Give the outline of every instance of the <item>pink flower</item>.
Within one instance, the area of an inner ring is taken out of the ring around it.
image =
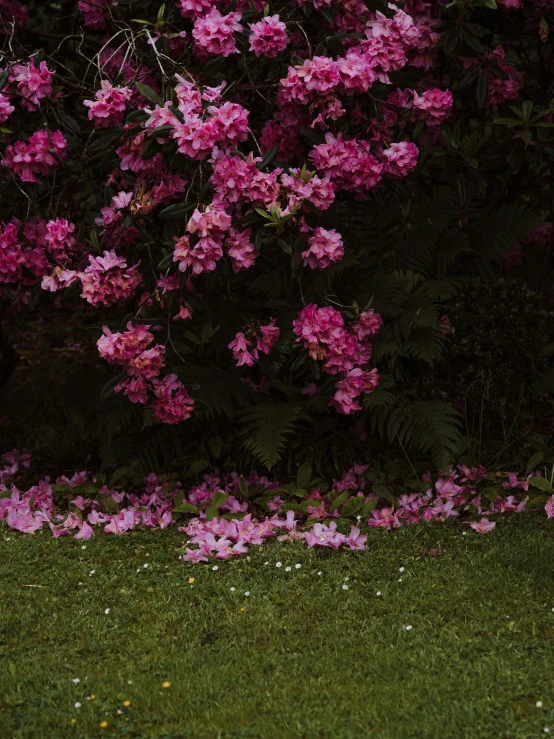
[[[344,255],[344,249],[341,235],[334,229],[327,230],[321,227],[315,227],[313,234],[308,239],[309,248],[302,253],[303,262],[304,266],[308,266],[314,269],[323,270],[333,263],[341,260]]]
[[[85,100],[83,104],[89,108],[88,119],[94,121],[97,127],[121,126],[127,103],[130,99],[132,94],[132,89],[125,87],[113,87],[111,83],[106,80],[101,80],[101,89],[95,93],[95,101]]]
[[[19,141],[7,146],[2,164],[19,176],[23,182],[38,182],[36,175],[49,176],[55,167],[67,156],[66,151],[67,142],[63,135],[60,131],[52,131],[38,130],[30,136],[27,142]]]
[[[34,58],[27,64],[15,64],[10,71],[10,80],[17,83],[17,92],[22,95],[21,106],[32,112],[36,110],[36,107],[40,107],[40,100],[52,93],[51,77],[54,77],[54,72],[50,71],[44,61],[40,63],[39,68],[35,66]]]
[[[92,527],[85,521],[83,521],[79,530],[77,534],[75,534],[73,538],[78,539],[89,539],[94,536],[94,531]]]
[[[470,523],[465,521],[464,524],[469,526],[476,531],[481,534],[490,533],[496,525],[496,522],[492,522],[488,520],[488,518],[484,517],[478,522],[474,522]]]
[[[238,52],[233,34],[244,29],[240,22],[241,12],[234,12],[224,16],[213,6],[209,13],[195,21],[192,34],[199,47],[210,54],[225,57]]]
[[[550,497],[546,503],[545,508],[546,514],[548,518],[553,518],[554,516],[554,495]]]
[[[289,42],[289,38],[286,32],[286,27],[285,23],[281,22],[278,14],[264,17],[261,21],[249,25],[251,32],[249,39],[250,43],[250,49],[254,52],[256,56],[265,56],[269,58],[273,58],[286,48]]]
[[[384,173],[397,178],[404,177],[415,168],[417,164],[419,151],[417,146],[414,143],[407,141],[396,143],[391,143],[389,147],[383,150],[384,166]]]
[[[173,424],[178,424],[191,417],[194,407],[194,401],[188,394],[185,387],[177,378],[176,374],[169,374],[161,380],[153,380],[153,389],[156,400],[154,401],[153,406],[155,416],[164,423]]]
[[[368,537],[364,535],[360,535],[360,530],[356,527],[352,527],[350,533],[345,542],[351,550],[365,550],[365,543]]]

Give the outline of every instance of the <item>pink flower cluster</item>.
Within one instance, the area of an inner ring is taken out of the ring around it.
[[[222,246],[225,234],[231,227],[231,218],[222,208],[216,207],[201,211],[196,208],[188,222],[186,229],[188,233],[179,238],[175,237],[175,249],[173,255],[173,261],[178,263],[179,270],[183,272],[189,267],[194,275],[215,270],[217,261],[223,257],[223,251]],[[194,235],[197,242],[192,246],[189,234]]]
[[[251,32],[249,39],[250,45],[250,49],[254,52],[256,56],[265,56],[269,58],[273,58],[286,48],[290,40],[286,30],[286,25],[280,19],[278,14],[264,17],[261,21],[249,25]]]
[[[159,344],[149,347],[154,338],[149,325],[135,325],[130,321],[125,332],[113,334],[107,326],[103,328],[104,335],[98,340],[97,345],[101,357],[110,363],[119,365],[125,368],[128,378],[115,387],[115,392],[123,392],[134,403],[147,404],[150,392],[153,400],[152,404],[155,416],[164,423],[176,424],[190,418],[194,407],[194,402],[174,373],[159,379],[160,370],[164,367],[165,347]]]
[[[132,90],[127,87],[115,87],[107,80],[101,80],[101,89],[95,93],[95,100],[85,100],[83,104],[89,108],[88,116],[89,120],[93,121],[97,127],[113,127],[122,125],[127,104],[132,95]]]
[[[55,74],[48,69],[46,62],[42,61],[37,69],[33,58],[28,64],[15,64],[10,70],[10,83],[17,83],[16,88],[18,93],[22,96],[21,105],[29,111],[35,111],[37,107],[40,107],[40,100],[52,93],[52,88],[51,79]]]
[[[372,393],[380,380],[376,369],[364,370],[371,357],[371,344],[366,341],[380,329],[381,317],[372,310],[362,313],[350,329],[345,327],[342,313],[331,307],[319,308],[315,303],[305,307],[293,323],[293,329],[298,342],[302,342],[313,360],[324,360],[323,370],[332,375],[340,374],[342,378],[335,383],[335,393],[329,404],[342,414],[348,415],[362,409],[355,400],[361,393]]]
[[[239,21],[242,15],[239,11],[223,15],[213,6],[208,13],[195,21],[192,34],[199,48],[208,54],[225,57],[238,52],[235,41],[234,34],[245,29]]]
[[[78,4],[78,8],[84,20],[84,25],[94,30],[100,30],[105,28],[108,15],[109,0],[79,0]],[[111,0],[113,5],[117,5],[117,0]]]
[[[61,131],[54,131],[38,130],[30,136],[27,142],[19,141],[7,146],[4,157],[0,163],[10,170],[24,182],[34,183],[38,182],[36,175],[49,176],[55,168],[67,155],[66,150],[67,142]]]
[[[302,253],[303,264],[313,269],[323,270],[330,266],[332,263],[340,261],[344,255],[344,249],[341,235],[334,229],[327,230],[321,227],[316,227],[311,235],[308,239],[309,248]]]
[[[234,340],[227,347],[233,351],[233,358],[236,362],[238,367],[245,365],[252,366],[259,360],[259,351],[268,356],[272,350],[279,338],[280,334],[280,329],[275,326],[275,319],[271,319],[270,323],[266,325],[261,325],[255,328],[250,328],[246,333],[238,332]]]
[[[141,283],[142,278],[137,265],[128,266],[125,258],[119,256],[113,251],[104,251],[103,256],[89,257],[89,265],[77,275],[82,284],[82,290],[81,297],[94,306],[101,304],[107,306],[130,298]]]

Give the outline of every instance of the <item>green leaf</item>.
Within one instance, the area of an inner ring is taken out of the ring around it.
[[[546,455],[544,451],[538,451],[530,457],[527,464],[526,471],[526,476],[539,465],[544,460]]]
[[[540,494],[533,497],[528,501],[526,506],[527,510],[534,508],[543,508],[546,504],[549,498],[549,496],[545,494]]]
[[[378,498],[371,498],[370,500],[365,502],[362,507],[361,514],[363,518],[369,517],[372,512],[376,507],[378,502]]]
[[[488,89],[488,79],[487,74],[484,68],[479,72],[475,89],[475,93],[477,105],[479,109],[483,108],[487,99]]]
[[[5,88],[8,83],[9,80],[10,70],[8,69],[0,73],[0,91],[1,91]]]
[[[164,101],[154,89],[144,83],[136,82],[135,85],[140,94],[148,100],[153,103],[157,104],[161,107],[165,106],[164,105]]]
[[[172,513],[187,513],[198,514],[199,511],[198,507],[189,503],[183,503],[172,509]]]
[[[257,168],[261,171],[264,171],[274,160],[278,152],[278,147],[274,146],[266,152],[261,161],[257,164]]]
[[[64,113],[61,113],[60,116],[61,121],[67,126],[71,132],[77,136],[81,134],[81,128],[78,122],[72,117]]]
[[[223,505],[227,500],[229,496],[228,494],[222,491],[216,491],[214,494],[210,503],[210,507],[217,509]]]
[[[341,510],[341,516],[349,517],[353,516],[359,512],[362,508],[365,502],[365,498],[362,496],[357,496],[345,502]]]
[[[545,478],[541,477],[531,477],[529,480],[529,484],[538,489],[547,492],[552,492],[553,488],[551,482]]]
[[[249,493],[249,487],[248,483],[242,475],[239,479],[239,488],[242,494],[246,497],[248,497]]]
[[[394,506],[396,506],[397,501],[395,496],[388,486],[382,483],[373,483],[372,491],[378,495],[385,500],[389,502]]]
[[[181,203],[176,203],[168,206],[161,210],[159,214],[159,217],[165,220],[176,220],[182,218],[196,207],[196,203],[187,202]]]
[[[298,488],[307,488],[312,476],[312,465],[306,462],[302,464],[298,470],[297,475],[296,481]]]
[[[336,497],[332,502],[329,507],[329,513],[331,513],[338,509],[340,505],[346,501],[351,495],[351,491],[345,490]]]
[[[499,490],[495,488],[490,486],[479,490],[479,493],[487,500],[491,502],[495,501],[499,494]]]
[[[209,443],[210,449],[216,460],[220,457],[222,450],[222,440],[220,436],[215,436],[210,439]]]
[[[149,134],[153,137],[157,137],[166,136],[174,130],[174,127],[168,124],[166,125],[162,125],[157,127]]]

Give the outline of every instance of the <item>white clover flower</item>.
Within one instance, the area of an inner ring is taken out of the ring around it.
[[[217,571],[219,569],[217,565],[214,565],[212,568],[213,571]]]
[[[250,591],[245,591],[244,595],[247,597],[250,595]]]
[[[143,566],[143,568],[148,568],[149,564],[148,566],[148,563],[145,563]]]
[[[89,576],[91,576],[95,574],[95,570],[94,569],[89,572]]]
[[[381,596],[382,594],[382,592],[381,591],[377,591],[376,594],[376,596]]]
[[[343,584],[342,587],[342,589],[346,591],[347,590],[349,589],[348,586],[349,585]]]
[[[301,568],[301,564],[299,563],[298,562],[295,566],[296,570],[297,569]]]
[[[74,684],[77,684],[81,682],[79,678],[76,678],[72,679],[72,681]]]
[[[349,581],[349,577],[345,577],[344,579],[344,583],[345,582]]]
[[[319,576],[323,575],[322,574],[322,571],[320,571],[316,574]]]
[[[86,545],[82,545],[82,550],[86,549]]]
[[[400,573],[403,573],[405,571],[405,567],[400,567],[399,570]]]
[[[75,708],[79,708],[81,707],[81,703],[77,701],[78,702],[75,702],[74,706]]]
[[[265,561],[267,562],[264,562],[264,566],[268,565],[269,563],[269,561]]]
[[[285,569],[286,572],[290,572],[292,569],[293,568],[289,566],[288,565]]]
[[[400,578],[399,577],[398,582],[402,582],[402,578]]]
[[[275,566],[278,568],[282,567],[282,563],[279,561],[278,563],[277,561]]]
[[[537,701],[535,705],[536,705],[537,708],[542,708],[543,704],[541,700]]]
[[[413,626],[411,625],[407,625],[405,628],[406,631],[408,631],[412,630]]]
[[[106,608],[104,612],[107,616],[109,614],[111,609],[110,608]]]
[[[230,592],[235,592],[236,590],[236,588],[235,587],[231,587],[230,590]]]

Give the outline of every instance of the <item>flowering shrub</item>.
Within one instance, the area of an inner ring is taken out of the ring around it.
[[[448,349],[448,323],[442,304],[456,294],[461,278],[514,266],[530,244],[543,243],[542,289],[546,294],[551,255],[551,204],[542,185],[551,176],[552,162],[552,44],[542,2],[496,4],[493,0],[386,4],[370,9],[360,0],[278,3],[240,2],[227,5],[207,0],[65,2],[69,15],[58,18],[55,4],[0,0],[0,32],[5,42],[0,78],[1,168],[0,286],[5,310],[41,309],[50,301],[68,300],[78,309],[98,312],[99,356],[120,370],[102,394],[111,419],[105,430],[108,443],[125,425],[165,459],[221,457],[224,437],[228,454],[271,467],[286,453],[285,467],[308,457],[326,465],[330,447],[339,446],[353,457],[374,433],[444,464],[456,455],[463,425],[448,399],[428,401],[413,391],[412,376],[426,371]]]

